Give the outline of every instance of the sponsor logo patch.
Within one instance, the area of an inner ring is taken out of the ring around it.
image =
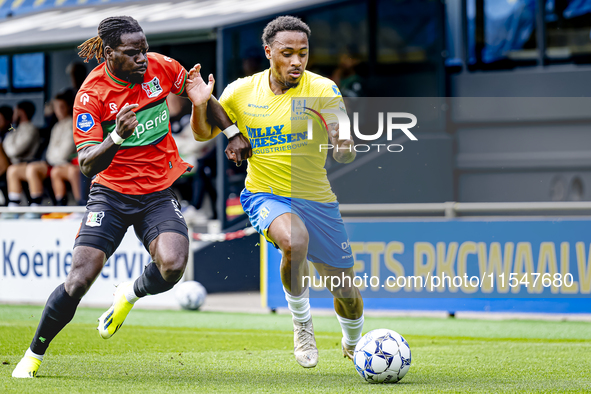
[[[102,222],[102,220],[105,216],[104,211],[100,211],[102,212],[89,212],[87,218],[86,225],[90,227],[96,227],[101,226]]]
[[[341,245],[342,250],[346,251],[349,247],[350,249],[350,243],[348,239],[346,242],[342,242]]]
[[[151,98],[159,96],[163,91],[163,89],[162,89],[158,78],[154,77],[151,81],[143,83],[142,82],[142,86],[143,90],[147,93],[148,98]]]
[[[95,124],[94,120],[91,114],[89,113],[82,113],[77,116],[76,123],[76,127],[83,132],[88,132]]]

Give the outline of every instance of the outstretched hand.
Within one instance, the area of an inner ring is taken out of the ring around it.
[[[213,74],[209,75],[207,85],[201,76],[200,72],[201,68],[201,64],[196,64],[189,72],[186,84],[186,90],[188,98],[190,99],[194,106],[199,106],[205,104],[211,96],[215,82]]]

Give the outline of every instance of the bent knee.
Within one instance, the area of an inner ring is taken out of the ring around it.
[[[345,300],[350,300],[352,303],[353,301],[360,297],[358,290],[354,287],[339,287],[332,289],[332,291],[331,292],[334,298]]]
[[[279,242],[279,246],[283,254],[288,260],[292,261],[299,261],[305,259],[307,254],[308,244],[308,236],[307,232],[296,236],[285,237]]]
[[[79,276],[73,276],[69,275],[65,282],[65,289],[68,294],[73,298],[81,299],[88,291],[92,285],[94,278]]]
[[[180,280],[185,270],[188,258],[188,254],[182,253],[173,253],[159,257],[160,272],[164,280],[168,282],[176,282]]]
[[[19,177],[20,179],[19,172],[21,172],[22,166],[18,165],[11,165],[7,168],[7,172],[6,173],[8,178]]]

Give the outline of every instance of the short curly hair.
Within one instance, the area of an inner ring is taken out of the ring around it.
[[[311,35],[311,31],[308,25],[299,18],[292,16],[280,16],[268,23],[263,32],[262,39],[264,45],[270,45],[272,44],[277,33],[284,31],[296,31],[305,33],[308,39]]]

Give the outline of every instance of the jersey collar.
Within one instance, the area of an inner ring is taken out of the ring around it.
[[[131,89],[135,88],[135,84],[124,81],[120,79],[115,76],[110,72],[106,63],[105,61],[105,65],[104,69],[106,74],[111,82],[119,86],[125,87]]]

